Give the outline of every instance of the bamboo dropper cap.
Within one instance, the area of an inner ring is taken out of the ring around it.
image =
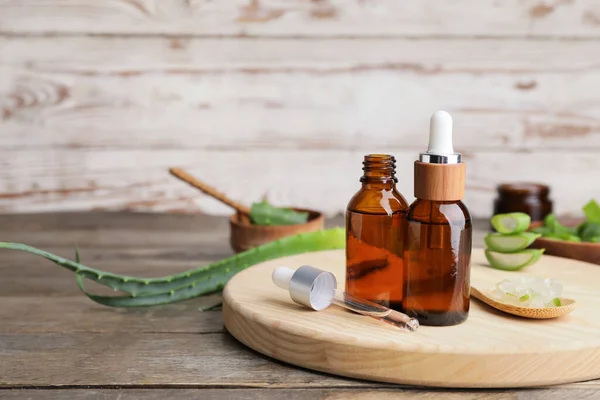
[[[462,160],[461,154],[454,152],[452,141],[452,117],[445,111],[438,111],[430,118],[430,130],[428,150],[420,154],[419,161],[415,161],[414,172],[414,195],[418,199],[437,201],[457,201],[463,199],[466,179],[466,167]]]

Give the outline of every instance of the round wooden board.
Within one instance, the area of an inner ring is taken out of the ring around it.
[[[339,250],[302,254],[262,263],[239,273],[227,285],[224,292],[223,314],[226,328],[237,339],[254,350],[279,360],[302,367],[344,376],[384,382],[441,387],[523,387],[556,384],[600,378],[600,266],[544,255],[541,261],[522,272],[506,272],[488,268],[482,249],[474,249],[472,260],[472,286],[485,290],[506,277],[521,273],[558,279],[564,284],[564,296],[577,300],[578,306],[571,314],[555,320],[529,320],[501,313],[472,298],[470,316],[464,324],[450,327],[435,327],[421,326],[416,332],[411,333],[389,326],[371,318],[352,313],[335,306],[320,312],[308,310],[292,302],[287,293],[270,282],[273,269],[283,265],[294,268],[307,264],[333,272],[338,279],[338,288],[344,289],[345,253]]]

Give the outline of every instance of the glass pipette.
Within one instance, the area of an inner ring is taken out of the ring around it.
[[[390,325],[410,331],[415,331],[419,326],[418,320],[402,313],[362,298],[357,297],[336,289],[338,282],[332,273],[320,270],[314,267],[304,265],[295,270],[287,267],[280,267],[274,270],[272,277],[274,283],[279,287],[288,290],[293,301],[297,303],[318,311],[325,309],[334,304],[360,314],[371,317]]]

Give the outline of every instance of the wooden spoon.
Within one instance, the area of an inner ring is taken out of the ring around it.
[[[501,302],[482,291],[472,286],[471,289],[471,295],[481,301],[492,307],[504,312],[521,317],[535,319],[547,319],[560,317],[568,314],[574,310],[576,306],[575,300],[564,298],[560,298],[562,305],[563,306],[555,307],[531,308],[518,306]]]
[[[200,190],[204,193],[220,201],[230,207],[234,209],[239,213],[245,216],[248,216],[250,212],[250,208],[239,203],[228,197],[216,189],[194,177],[180,168],[169,168],[170,173],[177,178]]]

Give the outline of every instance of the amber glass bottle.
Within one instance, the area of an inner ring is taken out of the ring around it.
[[[346,292],[386,306],[399,306],[402,300],[403,290],[403,244],[402,235],[408,203],[396,189],[395,160],[393,156],[382,154],[372,154],[364,157],[363,166],[362,187],[352,198],[347,206],[346,219]]]
[[[431,121],[430,141],[428,151],[420,155],[419,161],[415,161],[414,192],[417,199],[409,208],[406,219],[404,263],[405,271],[405,285],[402,309],[407,315],[417,318],[422,325],[446,326],[459,324],[467,319],[470,305],[470,264],[472,233],[471,219],[467,208],[461,201],[464,195],[466,169],[460,154],[454,152],[452,144],[452,119],[448,113],[441,111],[435,113]]]
[[[470,300],[470,262],[472,231],[471,220],[467,209],[461,201],[435,201],[418,199],[412,204],[407,215],[407,232],[405,238],[405,266],[406,292],[402,307],[407,315],[417,318],[422,325],[430,325],[441,326],[458,324],[466,320],[468,316]]]

